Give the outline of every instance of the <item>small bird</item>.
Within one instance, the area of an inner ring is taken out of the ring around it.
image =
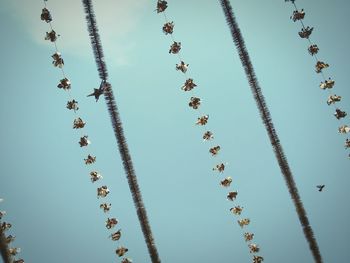
[[[95,88],[93,93],[92,93],[88,95],[87,96],[87,97],[92,96],[94,96],[96,100],[96,102],[97,102],[100,96],[104,93],[105,85],[105,81],[102,81],[99,88],[97,89]]]
[[[317,187],[319,192],[321,192],[325,186],[326,185],[319,185],[315,186]]]

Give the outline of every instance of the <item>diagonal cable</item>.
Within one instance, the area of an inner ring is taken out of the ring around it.
[[[91,0],[82,0],[85,11],[89,34],[100,78],[104,83],[104,93],[105,99],[111,119],[113,128],[118,145],[119,150],[127,177],[128,182],[142,230],[152,263],[160,263],[161,261],[158,254],[144,204],[143,203],[142,197],[137,180],[132,161],[127,144],[117,106],[111,85],[107,81],[108,75],[99,34]]]
[[[254,71],[244,40],[230,4],[229,0],[219,0],[222,7],[236,47],[247,77],[249,84],[267,132],[275,154],[277,160],[286,183],[293,202],[306,239],[309,245],[309,247],[316,263],[323,263],[317,242],[315,238],[305,210],[303,204],[299,195],[298,190],[291,171],[276,131],[273,124],[272,119]]]

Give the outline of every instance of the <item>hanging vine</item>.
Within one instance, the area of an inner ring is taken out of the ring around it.
[[[294,22],[299,21],[302,27],[300,32],[297,33],[302,39],[306,39],[309,43],[308,52],[314,59],[316,63],[315,66],[315,72],[321,75],[322,80],[319,86],[322,90],[327,90],[328,92],[327,105],[332,105],[334,109],[334,115],[336,119],[342,121],[347,115],[347,113],[339,108],[335,105],[342,100],[342,96],[336,94],[332,94],[331,91],[335,84],[335,80],[331,79],[330,77],[326,78],[323,69],[329,68],[329,64],[319,60],[318,56],[319,50],[319,46],[311,40],[311,36],[314,28],[309,26],[305,26],[304,21],[305,13],[304,9],[298,9],[295,3],[295,0],[285,0],[285,2],[292,2],[294,9],[291,18]],[[350,132],[350,127],[343,122],[338,128],[338,132],[341,134],[346,134]],[[346,149],[350,149],[350,139],[346,138],[344,147]],[[349,159],[350,158],[350,154],[348,154]]]
[[[13,247],[9,247],[11,243],[15,240],[15,236],[10,235],[6,235],[7,231],[12,228],[12,224],[4,221],[1,219],[6,215],[6,211],[0,211],[0,253],[4,263],[24,263],[24,259],[15,259],[20,252],[20,248]],[[0,201],[2,200],[1,198]]]
[[[188,105],[191,108],[199,112],[199,116],[195,124],[203,127],[203,134],[202,138],[203,140],[212,144],[208,151],[211,156],[214,157],[218,156],[222,149],[222,148],[219,144],[215,143],[214,135],[212,131],[205,128],[208,126],[209,114],[203,114],[201,110],[202,101],[195,92],[197,85],[192,78],[188,76],[187,72],[189,67],[188,63],[184,62],[181,55],[181,42],[175,41],[173,34],[175,25],[173,21],[168,20],[165,10],[169,7],[167,1],[158,0],[156,9],[157,13],[163,13],[165,21],[162,29],[164,34],[169,35],[173,40],[168,53],[177,55],[179,59],[179,63],[175,67],[176,70],[182,72],[185,77],[185,81],[180,89],[187,93],[191,93]],[[260,247],[255,243],[253,243],[254,233],[244,231],[242,234],[245,240],[248,244],[249,251],[253,254],[253,263],[259,263],[265,259],[261,256],[256,254],[260,252]],[[244,208],[239,205],[236,205],[228,210],[235,216],[238,217],[237,223],[242,229],[246,230],[246,229],[250,223],[250,218],[240,218],[241,215]],[[220,174],[223,174],[227,172],[227,163],[222,161],[215,165],[212,169]],[[230,188],[233,180],[229,175],[220,181],[219,185],[226,189]],[[230,189],[226,197],[230,201],[235,201],[239,192]]]
[[[67,78],[63,69],[64,61],[59,50],[56,42],[59,35],[57,35],[52,26],[52,16],[46,5],[46,1],[44,0],[44,7],[41,14],[41,19],[47,23],[48,23],[51,31],[47,32],[45,39],[53,43],[55,48],[55,52],[52,56],[53,60],[52,62],[54,66],[60,68],[62,74],[62,78],[57,86],[59,88],[67,91],[70,99],[67,103],[66,108],[74,112],[75,118],[73,122],[73,129],[76,129],[80,131],[80,139],[78,142],[81,148],[87,148],[91,143],[87,136],[82,131],[85,127],[86,123],[78,116],[77,111],[79,110],[78,101],[72,98],[70,91],[71,89],[71,81]],[[115,232],[111,233],[109,237],[118,243],[118,248],[116,249],[116,253],[119,257],[123,257],[128,250],[126,247],[122,246],[119,242],[122,234],[120,229]],[[103,185],[97,188],[97,198],[106,198],[110,191],[106,185]],[[105,223],[106,229],[112,230],[120,222],[114,217],[110,218],[108,217]],[[89,174],[91,182],[94,183],[103,179],[102,175],[96,170],[92,170]],[[88,153],[84,161],[85,165],[90,166],[96,163],[96,157]],[[105,214],[110,211],[112,204],[104,202],[99,205]],[[100,89],[96,88],[94,93],[89,95],[95,95],[97,101],[100,94],[99,91],[104,87],[105,83],[102,83]],[[131,259],[124,257],[121,263],[132,263]],[[106,73],[102,67],[101,74]]]

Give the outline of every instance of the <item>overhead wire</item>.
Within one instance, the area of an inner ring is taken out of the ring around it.
[[[335,111],[334,115],[337,119],[341,121],[341,125],[338,129],[339,132],[340,127],[344,127],[346,126],[344,120],[347,114],[343,117],[338,118],[337,116],[338,110],[342,111],[335,105],[335,101],[334,103],[331,103]],[[284,2],[290,2],[293,4],[294,8],[294,12],[299,12],[299,10],[295,2],[295,0],[288,0]],[[321,82],[321,84],[322,86],[322,83],[326,83],[327,79],[324,74],[323,70],[321,70],[320,74],[322,78],[323,82]],[[301,23],[303,31],[304,30],[307,30],[303,21],[304,17],[300,19],[296,19]],[[318,52],[312,55],[314,57],[316,64],[320,61],[317,56]],[[345,143],[345,148],[350,148],[350,145],[349,138],[348,138]],[[310,46],[314,45],[314,44],[311,40],[311,39],[310,35],[307,39],[308,43],[309,41]],[[327,89],[329,97],[332,96],[332,92],[331,92],[330,88],[324,88]],[[349,157],[350,159],[350,155],[349,153]],[[332,88],[333,90],[333,85]]]
[[[241,227],[242,231],[242,235],[247,243],[251,253],[253,253],[253,262],[258,263],[263,261],[263,257],[255,254],[260,251],[260,247],[256,244],[252,242],[254,235],[253,233],[244,231],[250,223],[250,218],[241,218],[241,214],[243,209],[244,208],[237,204],[229,210],[232,215],[232,213],[239,218],[237,222]],[[158,13],[163,13],[165,22],[163,29],[170,21],[167,16],[166,11],[167,6],[167,2],[159,0],[157,3],[157,9],[156,9]],[[219,172],[219,174],[227,174],[227,168],[225,168],[227,164],[223,161],[221,163],[217,163],[217,165],[211,170]],[[232,177],[226,177],[219,183],[227,190],[231,185],[232,181]],[[216,135],[212,134],[213,138],[210,140],[213,147],[209,149],[209,152],[216,147],[220,147],[219,154],[221,157],[222,151],[220,144],[216,143],[215,142]],[[176,54],[179,60],[179,64],[183,62],[181,48]],[[165,34],[169,35],[174,43],[181,43],[176,41],[174,37],[173,32],[170,33],[164,32]],[[205,127],[210,126],[210,121],[209,120],[207,125],[202,125],[203,132],[212,130]],[[195,86],[189,92],[193,97],[197,97],[195,90],[197,90]],[[230,191],[228,197],[231,193],[235,193],[233,198],[231,198],[231,201],[236,201],[237,191]],[[199,112],[200,116],[204,116],[201,110],[202,102],[199,107],[195,110]],[[191,79],[187,73],[187,70],[184,72],[185,80]],[[163,11],[162,3],[165,7]],[[212,154],[215,158],[217,154]]]
[[[303,19],[299,19],[301,20],[297,20],[301,23],[303,31],[304,29],[305,31],[307,27],[305,25],[303,21]],[[310,35],[307,39],[307,40],[309,43],[311,47],[313,45],[316,44],[311,41],[311,37]],[[313,54],[312,57],[314,57],[316,64],[319,61],[317,53]],[[322,77],[323,81],[327,80],[326,79],[325,75],[323,71],[321,71],[320,74]],[[295,2],[293,2],[294,8],[295,6],[295,11],[298,11],[298,7],[297,9]],[[326,90],[330,93],[331,93],[329,89]],[[333,106],[335,106],[334,103]]]
[[[138,217],[152,263],[159,263],[161,262],[150,225],[147,214],[138,183],[136,175],[131,157],[124,133],[116,101],[113,92],[111,84],[107,82],[108,74],[106,66],[101,42],[91,0],[82,0],[82,2],[86,16],[87,25],[95,60],[101,80],[105,82],[104,89],[104,96],[110,116],[115,136],[117,141],[118,147],[126,174],[129,186],[131,192]]]
[[[219,0],[232,36],[233,41],[236,47],[250,87],[264,125],[269,137],[276,158],[294,204],[302,228],[312,254],[316,263],[321,263],[323,262],[318,245],[301,199],[292,173],[275,128],[273,123],[272,118],[259,84],[245,44],[245,42],[235,16],[229,0]]]

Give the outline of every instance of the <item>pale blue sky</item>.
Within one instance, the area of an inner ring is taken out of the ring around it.
[[[176,56],[167,53],[172,39],[161,32],[165,17],[154,12],[156,1],[98,0],[94,4],[107,65],[151,225],[162,262],[251,262],[251,257],[235,217],[228,211],[235,203],[244,207],[243,216],[252,219],[248,231],[255,232],[255,242],[260,245],[265,262],[313,262],[286,187],[276,162],[218,1],[212,0],[168,1],[167,17],[175,23],[174,38],[182,43],[182,58],[191,65],[188,73],[198,86],[194,93],[202,99],[201,111],[210,115],[208,128],[214,132],[215,143],[204,143],[201,138],[203,129],[194,125],[199,114],[187,106],[191,95],[179,90],[186,78],[175,70]],[[118,244],[108,239],[109,231],[103,226],[107,216],[98,208],[100,201],[96,197],[96,187],[105,184],[112,190],[106,201],[112,203],[111,217],[119,218],[123,236],[120,243],[130,248],[128,255],[136,262],[150,262],[120,159],[104,100],[97,102],[85,96],[100,84],[89,41],[81,1],[47,1],[53,16],[53,27],[61,36],[57,43],[65,61],[65,71],[72,84],[72,97],[79,101],[79,114],[87,123],[83,133],[88,135],[92,143],[86,151],[78,146],[80,132],[72,129],[74,114],[65,108],[69,95],[56,87],[62,73],[51,65],[51,55],[55,52],[52,43],[43,40],[49,25],[39,20],[43,1],[0,0],[1,74],[0,119],[1,153],[0,197],[5,199],[0,208],[7,211],[6,220],[14,224],[10,233],[16,235],[15,245],[22,248],[21,256],[28,262],[116,262],[114,251]],[[333,117],[334,108],[326,104],[328,93],[318,87],[322,77],[314,73],[314,60],[307,52],[308,42],[299,38],[300,24],[291,22],[292,5],[283,1],[231,0],[232,4],[260,83],[321,250],[325,262],[348,262],[348,242],[350,214],[347,195],[349,184],[349,151],[344,150],[345,136],[337,134],[338,125],[350,121],[339,122]],[[320,58],[331,65],[324,73],[337,81],[333,92],[344,97],[338,107],[350,113],[350,93],[348,85],[349,37],[348,31],[350,3],[344,0],[324,1],[296,1],[306,11],[305,24],[315,27],[312,38],[320,47]],[[218,184],[223,177],[210,170],[219,161],[228,162],[226,175],[234,178],[231,189],[238,190],[238,200],[233,204],[226,200],[227,191]],[[105,177],[101,183],[92,184],[89,179],[89,171],[98,170]],[[97,164],[86,168],[82,159],[89,153],[97,155]],[[207,149],[217,143],[223,148],[218,157],[212,158]],[[324,192],[318,193],[316,184],[326,184]]]

